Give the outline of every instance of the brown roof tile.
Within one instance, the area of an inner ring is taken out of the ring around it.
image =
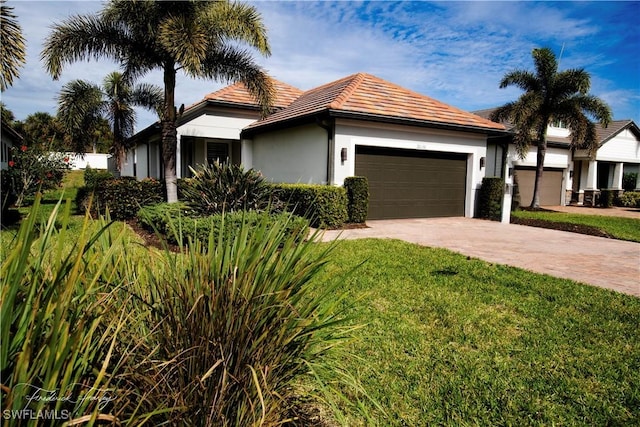
[[[248,91],[243,83],[239,82],[216,91],[206,95],[203,100],[215,101],[243,105],[258,106],[258,104]],[[272,78],[276,91],[276,97],[274,101],[274,107],[283,108],[289,105],[303,93],[303,91],[292,86]]]
[[[350,112],[359,115],[385,117],[458,126],[502,130],[506,129],[503,125],[451,106],[366,73],[358,73],[308,91],[303,94],[286,108],[250,125],[247,129],[255,128],[270,124],[306,116],[323,110]]]

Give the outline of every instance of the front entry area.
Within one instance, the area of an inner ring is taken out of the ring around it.
[[[467,154],[445,153],[364,146],[356,146],[355,175],[368,177],[370,195],[369,204],[368,219],[424,218],[464,216],[465,208],[467,165]]]

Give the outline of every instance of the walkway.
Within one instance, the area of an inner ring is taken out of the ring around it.
[[[366,229],[336,230],[326,231],[323,238],[326,242],[334,239],[381,238],[399,239],[425,246],[446,248],[465,255],[482,259],[486,261],[514,266],[536,272],[573,280],[633,295],[640,297],[640,243],[636,243],[540,228],[466,218],[433,218],[429,219],[416,219],[368,221]]]

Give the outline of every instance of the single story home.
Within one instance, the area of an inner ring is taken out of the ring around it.
[[[235,84],[208,95],[200,102],[186,109],[178,122],[178,146],[177,172],[179,177],[189,177],[189,166],[224,159],[258,170],[271,182],[341,185],[346,177],[359,175],[368,177],[370,189],[369,219],[453,216],[474,217],[477,192],[484,176],[504,176],[503,162],[492,162],[498,147],[487,143],[488,138],[508,135],[505,126],[441,102],[366,73],[358,73],[304,92],[276,80],[277,94],[275,112],[260,121],[258,107],[241,84]],[[123,173],[143,178],[150,177],[161,178],[160,129],[157,123],[133,136],[136,148],[129,155]]]
[[[614,120],[605,128],[596,124],[598,148],[594,159],[590,159],[586,150],[571,150],[570,145],[570,132],[562,122],[554,122],[548,126],[548,147],[545,157],[540,204],[550,206],[573,204],[577,205],[594,206],[601,190],[622,191],[622,180],[625,173],[640,173],[640,130],[632,120]],[[513,197],[516,204],[528,206],[532,199],[536,165],[537,147],[532,146],[525,158],[520,160],[511,137],[490,138],[490,142],[507,147],[505,154],[508,183],[513,185]],[[489,109],[474,112],[479,115],[488,118],[494,110]],[[636,189],[640,189],[640,174],[636,182]],[[509,130],[513,130],[513,125],[505,123]]]

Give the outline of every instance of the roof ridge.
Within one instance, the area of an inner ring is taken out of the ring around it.
[[[339,109],[349,98],[360,85],[364,80],[367,75],[361,72],[351,75],[345,79],[352,79],[348,84],[334,100],[329,104],[328,109]]]

